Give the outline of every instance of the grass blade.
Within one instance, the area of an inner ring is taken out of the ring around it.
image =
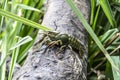
[[[29,20],[22,17],[20,17],[14,14],[7,11],[5,11],[2,9],[0,9],[0,15],[8,17],[13,19],[17,21],[19,21],[23,23],[31,26],[35,28],[37,28],[43,30],[51,30],[51,29],[41,25],[35,22]]]
[[[116,28],[115,29],[111,29],[106,32],[102,37],[101,40],[101,42],[105,43],[116,34],[119,30]]]
[[[16,63],[19,51],[19,47],[15,49],[14,50],[12,56],[12,58],[10,66],[10,70],[8,78],[8,80],[12,80],[12,77],[14,69],[15,63]]]
[[[32,40],[33,39],[29,36],[27,36],[21,39],[11,48],[9,49],[12,50],[16,48],[19,47],[24,44]]]
[[[116,27],[115,19],[114,19],[112,11],[109,4],[108,0],[99,0],[100,2],[100,4],[102,8],[108,19],[110,23],[113,27]]]
[[[99,5],[95,16],[95,17],[92,27],[93,30],[95,30],[96,24],[98,17],[100,9],[100,7]]]
[[[95,11],[95,0],[91,0],[91,16],[90,21],[90,25],[92,25],[94,20],[94,17],[95,13],[94,15]]]
[[[22,4],[17,4],[18,7],[28,10],[37,11],[35,12],[43,13],[41,10],[34,8],[33,7]]]
[[[120,67],[120,57],[118,56],[112,56],[112,58],[114,62],[117,66],[119,69]],[[119,80],[120,74],[114,70],[113,66],[112,68],[114,80]]]

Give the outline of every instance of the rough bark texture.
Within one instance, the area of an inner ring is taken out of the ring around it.
[[[41,47],[37,49],[33,49],[29,54],[26,61],[20,70],[16,71],[14,75],[13,76],[13,80],[87,80],[86,76],[87,72],[87,34],[85,30],[77,18],[72,11],[69,6],[66,2],[66,0],[47,0],[46,9],[46,11],[43,22],[42,24],[53,29],[54,30],[58,32],[65,33],[75,37],[81,41],[84,46],[86,50],[84,52],[83,59],[80,58],[78,54],[78,52],[72,50],[68,47],[64,48],[66,49],[59,53],[61,54],[56,54],[58,51],[60,47],[55,45],[51,47],[48,47],[48,45],[44,45]],[[87,20],[89,20],[89,11],[90,9],[89,0],[74,0],[78,7],[82,12]],[[37,40],[38,40],[42,37],[40,36],[41,30],[38,35]]]

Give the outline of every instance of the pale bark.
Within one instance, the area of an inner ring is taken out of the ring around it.
[[[55,31],[68,34],[75,37],[75,38],[79,39],[84,46],[86,50],[84,52],[83,59],[79,58],[78,52],[73,51],[68,47],[59,54],[57,56],[56,53],[59,49],[59,47],[58,46],[54,46],[47,48],[47,45],[44,45],[40,48],[36,50],[33,49],[29,54],[24,64],[21,68],[20,70],[16,71],[13,77],[13,80],[87,80],[87,55],[88,51],[87,46],[88,46],[87,33],[82,25],[69,6],[66,2],[65,0],[47,0],[46,7],[46,12],[43,21],[43,25],[53,29]],[[74,0],[80,10],[81,10],[85,17],[88,22],[89,20],[90,6],[89,1],[90,0]],[[40,39],[41,32],[39,32],[38,36],[36,41]],[[45,50],[46,48],[46,52]]]

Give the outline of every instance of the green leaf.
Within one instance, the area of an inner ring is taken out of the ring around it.
[[[33,7],[22,4],[17,4],[18,7],[29,10],[35,11],[41,13],[42,13],[42,11]]]
[[[101,42],[105,43],[116,34],[119,30],[116,28],[115,29],[111,29],[106,32],[106,33],[102,35]]]
[[[27,36],[21,39],[11,48],[9,49],[12,50],[16,48],[19,47],[24,44],[32,40],[33,39],[29,36]]]
[[[116,27],[116,23],[114,18],[113,15],[110,5],[108,1],[109,0],[99,0],[100,2],[100,4],[104,12],[108,19],[110,23],[113,27]]]
[[[112,58],[117,67],[120,69],[120,56],[112,56]],[[119,80],[120,78],[120,73],[116,72],[116,70],[112,67],[113,74],[114,80]]]
[[[95,10],[95,0],[91,0],[91,14],[90,23],[92,26],[94,18],[95,14],[94,16]]]
[[[120,12],[120,2],[115,1],[113,4],[113,6],[116,10]]]
[[[96,24],[98,17],[100,9],[100,6],[98,6],[97,10],[94,21],[92,27],[93,30],[95,30]]]
[[[0,15],[10,18],[15,19],[13,20],[19,21],[27,25],[29,25],[35,28],[37,28],[43,30],[51,30],[51,29],[41,25],[37,23],[30,20],[26,19],[22,17],[20,17],[14,14],[7,11],[5,11],[2,9],[0,9]]]
[[[12,80],[12,77],[14,69],[18,55],[19,51],[19,47],[18,47],[15,49],[14,50],[12,54],[12,58],[11,61],[9,74],[8,79],[8,80]]]
[[[113,74],[111,66],[111,65],[107,60],[106,66],[105,75],[107,79],[110,78],[110,80],[114,79],[113,78]]]

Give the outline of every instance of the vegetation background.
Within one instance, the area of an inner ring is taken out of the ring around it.
[[[72,0],[66,0],[71,7],[72,9],[78,17],[80,21],[88,32],[89,34],[89,39],[88,68],[88,80],[95,80],[104,78],[107,80],[119,80],[120,74],[120,57],[119,59],[120,51],[120,22],[119,24],[120,18],[120,0],[91,0],[91,10],[90,21],[88,24],[87,22],[84,18],[84,17],[81,13],[75,6]],[[39,29],[44,30],[50,30],[50,29],[44,26],[40,25],[42,18],[44,14],[44,7],[43,5],[45,0],[0,0],[0,49],[1,53],[0,68],[0,80],[11,80],[14,68],[16,61],[21,67],[24,62],[27,55],[27,53],[31,47],[32,47]],[[6,74],[6,59],[9,55],[11,57],[11,61],[9,73],[7,72]]]

